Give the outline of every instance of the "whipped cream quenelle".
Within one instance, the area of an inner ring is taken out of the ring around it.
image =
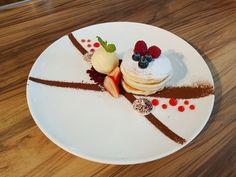
[[[92,65],[97,72],[101,73],[106,74],[110,73],[113,69],[119,65],[119,60],[115,53],[114,52],[112,53],[107,52],[103,47],[100,47],[100,48],[96,50],[92,56],[91,61]]]
[[[120,68],[123,75],[122,85],[127,92],[136,94],[149,95],[161,90],[165,87],[166,83],[170,80],[172,73],[172,67],[170,62],[168,58],[163,54],[161,54],[158,58],[154,58],[149,64],[148,67],[144,68],[140,68],[137,62],[132,59],[133,51],[129,50],[125,55],[122,61]]]

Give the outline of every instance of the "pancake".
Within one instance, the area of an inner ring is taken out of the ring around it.
[[[147,91],[141,90],[134,88],[129,85],[123,80],[121,82],[122,87],[124,88],[126,92],[135,94],[140,95],[150,95],[156,93],[156,90],[151,91]]]
[[[125,55],[120,67],[123,76],[122,85],[127,92],[137,94],[145,95],[149,95],[161,90],[165,87],[166,83],[171,79],[172,73],[172,68],[171,64],[169,60],[165,55],[161,54],[157,59],[152,59],[154,60],[150,62],[148,67],[143,69],[138,66],[138,62],[132,59],[133,51],[129,50]]]
[[[129,85],[134,88],[141,90],[150,91],[156,90],[157,91],[162,90],[164,86],[165,86],[167,81],[169,81],[169,79],[170,77],[165,78],[164,80],[158,83],[153,84],[149,83],[144,83],[136,82],[127,78],[124,76],[123,75],[123,80]]]

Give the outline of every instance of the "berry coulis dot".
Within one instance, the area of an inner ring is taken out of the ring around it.
[[[163,109],[167,109],[167,105],[166,104],[162,104],[162,107]]]
[[[91,42],[90,38],[89,40],[88,38],[87,42]]]
[[[100,43],[96,42],[92,45],[97,48],[100,47]]]
[[[184,112],[185,109],[184,106],[179,106],[178,109],[179,110],[177,111]]]
[[[152,102],[153,105],[156,106],[160,103],[159,102],[157,99],[153,99]]]
[[[91,44],[88,44],[87,47],[91,47]]]
[[[169,104],[172,106],[176,106],[177,104],[177,100],[174,98],[170,98],[169,100]]]
[[[92,53],[96,50],[92,48],[91,50],[90,48],[90,52],[92,52]]]
[[[192,111],[193,109],[194,111],[195,107],[194,105],[190,105],[189,107]]]
[[[82,39],[81,42],[85,42],[85,39]]]
[[[186,99],[184,102],[185,105],[188,105],[189,103],[188,99],[187,101]]]

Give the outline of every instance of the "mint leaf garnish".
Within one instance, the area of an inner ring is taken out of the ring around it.
[[[107,41],[104,41],[98,36],[97,35],[98,41],[104,49],[105,49],[107,45]]]
[[[101,37],[97,36],[98,40],[98,41],[101,45],[107,52],[112,53],[116,50],[116,48],[114,44],[107,44],[107,41],[103,41]]]
[[[116,50],[116,46],[113,44],[108,44],[106,48],[106,51],[111,53],[115,51]]]

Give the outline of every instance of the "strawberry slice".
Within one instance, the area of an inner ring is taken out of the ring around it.
[[[116,83],[113,78],[114,77],[108,76],[106,76],[104,82],[104,87],[110,94],[112,96],[116,98],[118,97],[120,92],[119,89],[118,85]]]
[[[109,76],[111,76],[112,77],[116,84],[117,86],[119,84],[121,80],[122,74],[119,67],[117,67],[111,71],[108,75]]]

